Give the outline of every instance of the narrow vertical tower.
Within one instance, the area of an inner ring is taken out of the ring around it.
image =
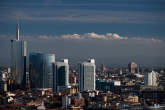
[[[16,40],[19,40],[19,22],[17,22],[16,29]]]
[[[12,61],[11,65],[12,77],[16,88],[24,87],[25,83],[26,71],[26,58],[27,46],[26,41],[22,40],[19,39],[19,23],[17,23],[16,30],[16,39],[11,40],[11,61]]]
[[[53,77],[54,77],[54,82],[53,80],[54,86],[53,91],[56,92],[62,92],[66,90],[68,88],[69,84],[69,66],[68,59],[64,59],[60,62],[56,62],[55,67],[55,73]]]

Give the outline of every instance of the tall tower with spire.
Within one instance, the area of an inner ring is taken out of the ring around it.
[[[19,33],[19,23],[17,23],[16,28],[16,39],[11,40],[11,63],[12,77],[15,87],[21,88],[25,86],[26,84],[26,59],[27,49],[27,45],[26,41],[22,40],[20,40]]]
[[[19,40],[19,22],[17,22],[16,29],[16,40]]]

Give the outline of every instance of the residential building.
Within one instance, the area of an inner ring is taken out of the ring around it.
[[[95,74],[96,76],[95,68],[96,70],[95,60],[93,59],[91,59],[87,62],[83,62],[79,64],[79,89],[80,91],[95,90]]]
[[[149,72],[145,74],[144,79],[144,84],[147,86],[157,86],[158,74],[157,72],[153,71],[151,72]]]

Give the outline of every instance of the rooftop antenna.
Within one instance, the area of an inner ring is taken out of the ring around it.
[[[17,20],[16,31],[16,40],[19,40],[19,20]]]

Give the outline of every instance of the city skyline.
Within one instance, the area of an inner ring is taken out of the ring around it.
[[[45,110],[49,109],[74,110],[108,110],[139,109],[137,110],[165,109],[165,37],[165,33],[164,29],[165,23],[165,0],[34,0],[16,0],[12,1],[8,0],[0,0],[0,69],[0,109],[5,110],[16,109],[23,110]]]
[[[124,2],[120,0],[116,1],[112,0],[111,1],[103,0],[97,0],[93,3],[91,0],[83,1],[78,0],[76,1],[57,0],[53,1],[52,0],[44,1],[32,1],[26,2],[17,0],[14,2],[8,1],[2,1],[0,6],[1,10],[0,25],[0,42],[1,46],[0,49],[1,53],[0,58],[1,62],[0,63],[1,66],[9,66],[10,60],[10,40],[15,38],[15,27],[17,19],[20,19],[20,33],[21,39],[28,41],[28,53],[39,51],[45,53],[53,53],[57,55],[57,59],[68,58],[72,62],[73,62],[90,58],[95,58],[98,64],[104,63],[110,65],[116,65],[114,64],[124,65],[131,61],[135,61],[139,64],[146,65],[164,65],[165,53],[164,51],[165,47],[164,37],[165,33],[163,29],[165,24],[164,15],[165,8],[163,6],[165,3],[163,0],[153,1],[155,0],[146,1],[128,0]]]

